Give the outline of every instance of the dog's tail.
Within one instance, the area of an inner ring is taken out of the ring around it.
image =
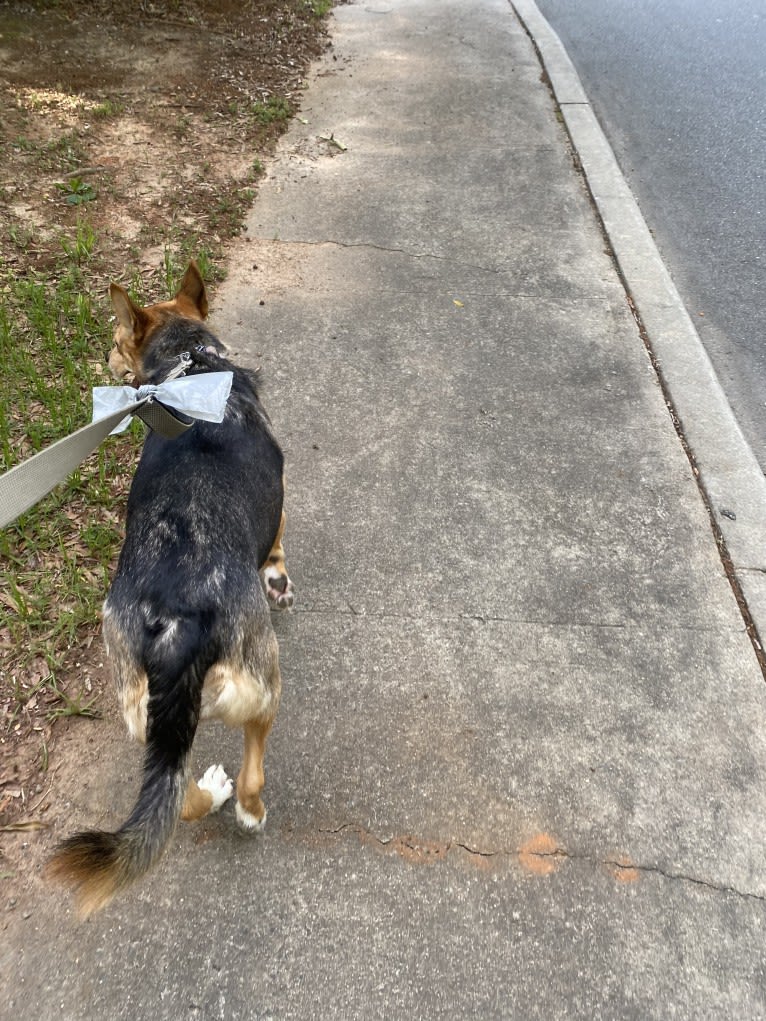
[[[199,720],[202,688],[205,675],[217,658],[216,643],[210,639],[210,621],[188,617],[173,620],[169,626],[160,624],[147,628],[144,655],[149,691],[146,745],[141,789],[130,817],[116,832],[88,831],[75,834],[59,845],[48,865],[48,873],[73,887],[77,893],[79,914],[84,918],[108,904],[117,893],[148,871],[161,855],[173,832],[183,806],[189,771],[189,754]]]

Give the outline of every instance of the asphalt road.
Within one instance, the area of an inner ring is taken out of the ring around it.
[[[766,471],[766,340],[760,296],[763,284],[766,225],[766,11],[758,0],[734,0],[726,4],[708,0],[607,0],[538,0],[538,5],[566,47],[707,350],[737,418],[762,468]]]

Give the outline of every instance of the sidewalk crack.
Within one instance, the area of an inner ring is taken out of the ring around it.
[[[353,823],[345,823],[335,827],[318,828],[321,834],[329,836],[341,836],[348,833],[354,834],[362,844],[373,845],[395,854],[412,864],[433,864],[448,857],[452,851],[461,851],[473,857],[489,861],[494,858],[515,859],[526,871],[542,877],[552,874],[565,861],[606,869],[616,878],[623,882],[634,882],[641,875],[654,875],[670,882],[687,883],[715,893],[734,896],[744,900],[766,903],[766,895],[741,890],[731,885],[718,883],[682,872],[674,872],[657,865],[640,864],[626,859],[606,858],[569,851],[547,834],[539,834],[520,847],[490,849],[478,847],[457,839],[441,841],[418,837],[408,834],[383,837],[364,827]]]
[[[504,271],[502,267],[488,266],[467,262],[457,261],[449,255],[441,255],[429,252],[418,252],[397,247],[362,241],[356,242],[343,241],[329,238],[318,240],[294,240],[278,238],[274,238],[270,241],[285,245],[316,247],[331,246],[343,249],[369,249],[387,254],[400,255],[417,260],[432,260],[441,262],[452,263],[460,267],[500,276]]]
[[[740,890],[730,885],[720,884],[684,873],[668,871],[658,866],[622,863],[617,861],[606,860],[600,863],[611,868],[628,870],[633,869],[641,873],[654,874],[672,882],[681,882],[699,886],[716,893],[722,893],[732,895],[743,899],[766,903],[766,895]]]

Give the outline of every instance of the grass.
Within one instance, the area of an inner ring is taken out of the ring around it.
[[[143,428],[136,422],[125,435],[108,439],[83,465],[34,508],[0,533],[0,691],[12,704],[11,718],[42,687],[46,691],[50,719],[72,715],[92,715],[92,703],[84,690],[64,692],[58,681],[69,650],[88,632],[94,633],[121,537],[124,502]],[[0,260],[0,361],[5,373],[0,398],[0,469],[5,470],[91,420],[91,387],[112,382],[105,365],[112,335],[105,299],[92,290],[91,281],[98,278],[98,239],[90,223],[82,219],[72,231],[60,235],[57,256],[47,269],[18,278]],[[171,297],[191,254],[196,254],[204,277],[216,275],[207,251],[189,252],[193,240],[164,255],[164,283]],[[39,681],[29,664],[47,663],[48,675]],[[138,278],[131,289],[136,300],[147,301]]]
[[[289,101],[282,97],[276,96],[271,96],[264,103],[254,103],[251,109],[251,114],[258,123],[265,125],[282,122],[286,122],[292,114],[292,109]]]
[[[288,122],[293,113],[293,107],[285,97],[273,95],[264,101],[244,104],[236,100],[228,104],[228,112],[234,117],[242,117],[264,127],[275,125],[282,127]]]
[[[10,144],[14,150],[28,158],[31,173],[40,172],[57,172],[64,173],[69,172],[83,163],[85,156],[85,148],[80,132],[70,131],[46,142],[34,142],[23,136],[18,137]]]
[[[333,6],[334,0],[306,0],[306,4],[315,18],[322,18],[329,13]]]
[[[56,686],[56,675],[82,627],[93,627],[119,537],[118,518],[114,509],[113,481],[125,475],[135,440],[106,444],[41,503],[0,533],[0,588],[5,594],[0,607],[0,632],[5,640],[0,652],[5,684],[16,684],[16,700],[22,701],[24,667],[40,657],[51,671],[46,683],[59,702],[63,695]],[[16,279],[0,264],[0,361],[4,367],[4,384],[0,397],[0,453],[4,470],[90,421],[90,387],[105,382],[104,356],[108,348],[108,326],[95,295],[89,290],[84,270],[97,242],[92,230],[81,222],[72,236],[62,235],[58,261],[48,271]],[[83,512],[87,527],[81,532],[75,512]]]
[[[93,107],[92,112],[93,116],[100,119],[108,119],[117,117],[124,112],[124,104],[107,99],[98,104]]]

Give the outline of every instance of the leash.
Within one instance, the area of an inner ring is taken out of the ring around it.
[[[191,427],[196,419],[222,422],[233,379],[232,371],[205,373],[188,377],[183,375],[192,363],[191,354],[185,352],[163,382],[155,386],[129,387],[97,387],[93,389],[94,412],[92,422],[56,442],[0,476],[0,527],[5,527],[38,502],[82,463],[108,435],[125,431],[134,415],[142,419],[149,428],[170,439],[180,436]]]

